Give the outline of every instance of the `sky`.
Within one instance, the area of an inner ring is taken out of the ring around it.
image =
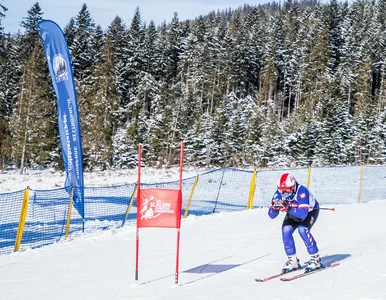
[[[37,249],[0,256],[0,288],[2,300],[111,300],[181,300],[245,299],[294,300],[324,299],[335,300],[386,300],[386,229],[384,215],[386,208],[386,200],[376,199],[367,203],[327,206],[336,210],[322,210],[311,232],[318,244],[324,265],[339,262],[340,266],[290,282],[283,282],[278,279],[263,283],[255,282],[254,278],[263,278],[280,272],[286,260],[281,238],[281,226],[284,214],[273,220],[268,217],[267,208],[200,216],[189,215],[186,219],[182,219],[179,261],[179,283],[174,283],[176,255],[176,229],[140,228],[139,246],[138,282],[135,279],[135,253],[136,229],[134,223],[126,223],[122,228],[105,231],[97,231],[70,236],[68,240]],[[25,188],[26,183],[32,187],[41,188],[63,183],[62,173],[46,171],[30,172],[23,176],[11,171],[0,172],[0,192],[7,190],[13,191]],[[136,181],[135,172],[109,172],[87,173],[85,181],[110,185],[122,180]],[[143,180],[157,182],[178,179],[178,171],[155,172],[143,169]],[[297,232],[294,233],[298,256],[303,264],[310,258]],[[183,174],[184,179],[195,172],[191,170]]]
[[[128,0],[61,0],[57,1],[49,0],[0,0],[0,3],[7,8],[6,17],[2,20],[2,24],[6,32],[16,33],[18,29],[22,30],[20,23],[34,4],[38,2],[42,10],[44,19],[49,19],[56,22],[60,27],[64,28],[68,23],[71,17],[76,17],[85,2],[95,23],[101,25],[102,29],[106,29],[118,14],[128,26],[131,22],[137,6],[139,8],[142,20],[148,24],[152,19],[156,26],[161,24],[163,21],[170,22],[174,16],[174,12],[178,13],[179,20],[193,19],[201,15],[205,15],[212,11],[223,10],[230,8],[235,9],[246,4],[253,5],[269,2],[262,0],[253,1],[221,0],[201,0],[197,1],[175,0],[143,0],[136,2]]]

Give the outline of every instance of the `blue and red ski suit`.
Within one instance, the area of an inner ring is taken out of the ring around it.
[[[294,195],[289,205],[290,205],[283,222],[282,227],[282,239],[287,256],[291,256],[296,254],[296,249],[293,236],[293,232],[297,229],[307,248],[308,253],[312,255],[318,252],[317,244],[310,231],[317,219],[319,214],[319,203],[305,186],[301,185],[296,182]],[[271,204],[268,214],[272,220],[279,215],[279,212],[274,210]],[[282,196],[278,189],[273,195],[273,199],[281,200]]]

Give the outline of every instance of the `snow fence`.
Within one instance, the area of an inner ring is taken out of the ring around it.
[[[184,218],[191,214],[197,216],[223,212],[230,212],[256,208],[267,208],[270,204],[272,196],[275,191],[277,180],[283,172],[288,172],[294,175],[298,182],[307,186],[322,206],[341,204],[351,204],[376,200],[384,200],[386,195],[386,166],[346,166],[342,167],[322,167],[270,170],[246,170],[231,168],[223,168],[200,174],[194,177],[183,179],[183,195],[182,214]],[[72,202],[72,194],[80,187],[67,187],[51,190],[38,190],[27,188],[21,191],[0,194],[0,254],[6,254],[16,251],[21,251],[40,247],[57,242],[68,237],[96,230],[102,230],[121,227],[126,224],[135,225],[137,208],[136,203],[136,182],[122,185],[97,187],[84,187],[84,219],[78,212]],[[157,188],[178,189],[179,181],[149,184],[141,183],[141,188]]]

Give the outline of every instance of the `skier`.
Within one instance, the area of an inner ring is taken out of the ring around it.
[[[318,248],[315,240],[310,231],[318,217],[319,211],[319,204],[306,187],[298,183],[292,175],[285,173],[280,178],[277,185],[277,189],[273,196],[272,202],[268,212],[271,219],[276,218],[281,211],[286,213],[282,226],[282,238],[285,251],[289,259],[285,264],[281,272],[285,273],[301,267],[296,254],[296,249],[293,236],[293,232],[297,229],[307,248],[307,250],[310,255],[310,259],[305,271],[308,272],[319,268],[322,266]]]

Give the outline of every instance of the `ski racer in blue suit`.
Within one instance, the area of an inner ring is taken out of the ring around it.
[[[271,219],[276,218],[280,212],[286,213],[282,226],[282,238],[285,251],[289,259],[285,264],[282,272],[285,273],[301,267],[296,253],[296,249],[293,236],[294,231],[297,229],[307,248],[307,250],[311,257],[305,271],[308,272],[321,267],[321,263],[318,246],[313,236],[310,231],[317,219],[319,214],[319,204],[314,197],[306,187],[298,183],[292,175],[285,173],[280,178],[269,209],[268,214]]]

